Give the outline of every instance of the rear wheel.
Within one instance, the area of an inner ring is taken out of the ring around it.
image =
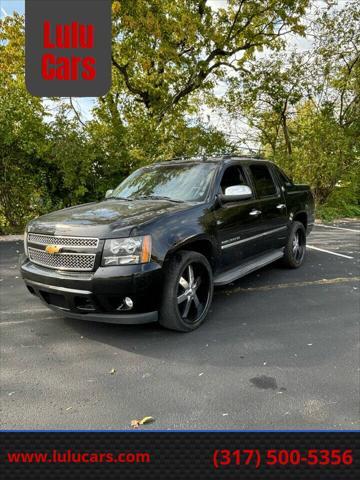
[[[213,283],[211,267],[206,257],[197,252],[185,251],[179,251],[174,254],[166,267],[164,283],[164,289],[159,321],[161,325],[167,328],[183,332],[188,332],[194,330],[204,322],[211,304],[213,293]]]
[[[284,256],[283,263],[288,267],[292,268],[296,268],[300,267],[303,262],[305,256],[306,248],[306,233],[304,225],[300,222],[296,221],[291,225],[289,236],[284,252]]]

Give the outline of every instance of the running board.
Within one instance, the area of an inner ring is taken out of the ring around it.
[[[242,265],[215,276],[214,281],[214,286],[218,286],[225,285],[234,281],[242,277],[267,265],[283,257],[284,255],[283,249],[264,254],[252,260],[247,262]]]

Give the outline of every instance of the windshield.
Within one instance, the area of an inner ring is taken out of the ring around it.
[[[137,170],[121,183],[114,191],[111,195],[111,198],[137,199],[142,198],[166,198],[173,201],[203,201],[206,197],[210,183],[217,165],[209,162],[195,165],[170,165],[147,167]]]

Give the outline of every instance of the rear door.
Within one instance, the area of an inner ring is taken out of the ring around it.
[[[271,164],[259,163],[249,164],[248,168],[255,192],[260,204],[262,227],[262,235],[259,240],[261,252],[280,248],[285,245],[287,236],[287,225],[288,221],[287,214],[286,202],[284,197],[284,193],[280,187]]]

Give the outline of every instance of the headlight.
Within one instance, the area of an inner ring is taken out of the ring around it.
[[[102,259],[102,266],[109,266],[131,264],[135,264],[148,263],[151,258],[151,235],[146,235],[146,236],[115,239],[110,239],[105,241],[104,249]]]
[[[25,228],[24,235],[24,252],[27,257],[28,255],[27,240],[27,228]]]

